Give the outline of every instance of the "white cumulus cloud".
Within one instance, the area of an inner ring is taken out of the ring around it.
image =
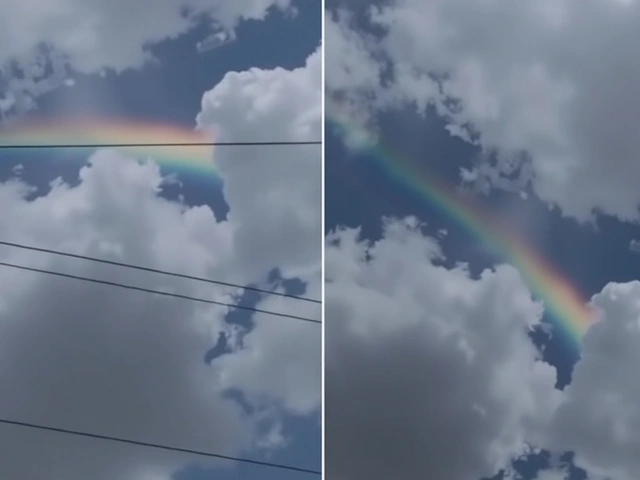
[[[320,271],[321,260],[318,254],[322,249],[321,226],[321,149],[319,145],[247,147],[236,149],[217,148],[215,154],[216,165],[225,179],[224,192],[226,200],[234,206],[229,217],[231,223],[238,226],[234,233],[234,241],[240,260],[249,268],[265,269],[265,261],[278,263],[286,276],[308,276]],[[322,106],[321,101],[322,76],[321,71],[321,51],[319,47],[308,59],[305,66],[291,71],[278,68],[271,70],[252,69],[244,72],[229,72],[213,90],[204,94],[201,111],[197,119],[199,127],[215,127],[219,141],[316,141],[321,139]]]

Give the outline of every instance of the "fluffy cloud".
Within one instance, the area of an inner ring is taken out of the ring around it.
[[[265,261],[278,264],[286,276],[303,276],[312,275],[320,270],[321,232],[321,148],[317,145],[304,146],[246,147],[239,149],[218,148],[215,153],[216,165],[225,179],[224,194],[228,202],[234,206],[228,219],[238,225],[233,238],[239,257],[236,261],[252,269],[265,270]],[[258,69],[228,73],[216,87],[203,96],[202,108],[197,120],[200,127],[215,127],[219,141],[319,140],[321,136],[322,104],[321,51],[319,47],[308,59],[305,66],[291,71],[278,68],[266,71]]]
[[[241,0],[230,2],[222,0],[139,0],[133,9],[130,2],[119,0],[50,0],[45,3],[34,0],[20,1],[0,0],[0,113],[27,109],[33,106],[33,98],[63,84],[69,71],[90,74],[109,69],[119,72],[142,64],[152,59],[149,47],[163,40],[179,36],[204,21],[211,23],[213,28],[222,28],[232,34],[239,21],[263,19],[272,8],[290,10],[290,0]]]
[[[257,445],[272,448],[281,443],[278,416],[282,411],[305,416],[319,407],[320,331],[316,326],[260,315],[252,317],[256,327],[248,331],[224,325],[225,309],[0,268],[0,384],[6,393],[0,400],[0,417],[236,455]],[[1,202],[0,231],[5,239],[232,281],[264,283],[270,269],[279,268],[291,276],[304,274],[308,296],[320,296],[320,149],[308,150],[248,150],[241,154],[217,152],[231,214],[227,221],[219,221],[208,206],[192,207],[163,199],[160,173],[153,164],[140,164],[109,150],[95,153],[74,187],[57,180],[49,191],[33,197],[32,188],[19,181],[0,183]],[[238,138],[251,129],[253,138],[279,133],[287,139],[319,135],[320,96],[319,53],[313,54],[305,67],[292,71],[281,70],[232,73],[204,96],[201,122],[214,121],[226,137]],[[114,478],[165,479],[178,468],[199,459],[0,425],[0,448],[3,472],[13,478],[39,478],[43,471],[56,478],[110,480]],[[0,249],[1,260],[231,302],[237,292],[193,283],[7,249]],[[314,305],[264,298],[257,307],[319,318],[319,309]],[[203,358],[223,330],[232,340],[231,351],[207,366]],[[222,394],[227,388],[237,389],[259,409],[251,416]],[[232,110],[231,103],[240,101],[245,108]],[[291,257],[277,249],[290,249]]]
[[[438,265],[442,258],[437,242],[423,235],[415,220],[387,221],[382,240],[372,244],[359,239],[357,230],[340,230],[330,235],[326,249],[326,441],[326,465],[328,477],[349,480],[413,477],[416,471],[427,477],[477,480],[509,465],[509,460],[528,451],[527,443],[537,436],[557,404],[559,393],[554,389],[556,370],[541,361],[526,332],[540,321],[541,305],[534,302],[516,270],[504,265],[473,280],[463,266],[450,270]]]
[[[637,347],[640,337],[640,281],[623,284],[609,284],[591,301],[600,313],[600,319],[585,335],[583,356],[575,368],[572,384],[567,388],[563,401],[554,418],[553,426],[548,439],[549,445],[557,449],[572,450],[576,452],[575,463],[589,472],[591,478],[614,478],[622,480],[630,480],[640,475],[640,461],[637,456],[640,446],[640,410],[637,403],[640,398],[640,385],[634,372],[640,362],[640,354]]]
[[[525,331],[538,323],[542,306],[532,301],[516,270],[504,265],[472,279],[462,265],[450,270],[440,265],[442,258],[437,241],[424,235],[414,220],[387,221],[382,239],[373,243],[360,239],[358,230],[343,229],[329,235],[326,251],[326,467],[329,478],[348,480],[388,478],[392,475],[409,477],[415,472],[434,478],[478,479],[491,476],[511,459],[529,451],[528,445],[557,453],[574,452],[573,464],[589,473],[587,478],[631,480],[639,476],[640,422],[640,386],[633,373],[640,360],[637,345],[640,340],[640,282],[607,285],[591,302],[599,313],[599,320],[585,334],[582,356],[574,370],[572,383],[563,391],[555,390],[555,369],[540,360]],[[569,478],[567,468],[540,471],[537,480]],[[508,478],[523,478],[511,471]]]
[[[639,40],[640,3],[635,1],[591,0],[577,3],[565,0],[522,2],[471,0],[395,0],[371,7],[364,16],[377,33],[375,37],[353,32],[360,27],[346,15],[328,21],[327,31],[336,37],[327,41],[327,85],[358,103],[386,109],[410,101],[423,113],[429,104],[450,121],[450,131],[470,140],[474,137],[488,154],[498,150],[497,164],[487,155],[473,176],[501,188],[520,189],[530,181],[535,192],[545,201],[558,205],[565,214],[581,220],[591,219],[594,209],[627,220],[639,220],[640,193],[634,181],[640,173],[638,133],[640,68],[628,59]],[[350,63],[338,59],[343,51],[349,53]]]
[[[321,298],[321,251],[322,245],[321,146],[308,146],[229,149],[219,148],[215,153],[216,164],[225,181],[223,194],[232,207],[227,221],[233,229],[233,271],[227,274],[248,279],[259,278],[276,265],[284,277],[301,279],[307,282],[306,297]],[[322,104],[321,51],[319,47],[308,59],[305,66],[291,71],[278,68],[266,71],[258,69],[228,73],[218,85],[203,96],[202,108],[197,120],[200,127],[215,127],[220,141],[316,140],[321,137]],[[220,358],[219,365],[227,371],[222,383],[230,388],[239,388],[259,399],[265,396],[273,398],[290,411],[302,415],[311,413],[320,406],[321,344],[320,329],[308,324],[266,319],[258,324],[251,337],[235,343],[232,348],[235,354]],[[264,299],[258,307],[318,319],[322,316],[318,304],[295,302],[272,297]]]
[[[316,411],[320,407],[321,395],[321,334],[319,326],[302,322],[292,322],[285,319],[266,318],[262,313],[254,315],[257,325],[251,334],[243,338],[231,337],[231,354],[221,357],[216,363],[216,368],[221,374],[219,380],[221,386],[241,390],[261,406],[265,398],[269,401],[276,400],[279,405],[295,415],[308,415]],[[321,319],[321,307],[317,304],[296,302],[275,296],[264,299],[258,307],[266,310],[283,312],[315,319]],[[313,283],[308,285],[307,294],[315,298],[321,298],[319,274]]]

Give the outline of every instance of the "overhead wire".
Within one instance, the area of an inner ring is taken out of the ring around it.
[[[97,439],[129,444],[146,447],[184,453],[245,463],[266,467],[276,468],[310,474],[321,475],[321,471],[284,464],[257,460],[190,449],[128,439],[98,434],[84,432],[13,420],[0,418],[0,424],[8,425],[41,430],[70,435],[86,437]]]
[[[203,277],[194,276],[173,272],[132,264],[66,252],[40,247],[31,246],[19,243],[11,242],[0,240],[0,245],[14,248],[51,254],[64,257],[84,260],[104,264],[148,272],[213,284],[217,285],[243,289],[249,291],[303,301],[319,304],[322,302],[317,299],[280,292],[227,282]]]
[[[241,305],[222,302],[214,300],[206,299],[175,293],[167,292],[116,282],[86,277],[21,265],[5,262],[0,262],[0,266],[49,275],[104,285],[130,290],[170,297],[197,302],[221,306],[260,313],[272,316],[319,324],[323,323],[319,320],[301,316],[288,314]]]

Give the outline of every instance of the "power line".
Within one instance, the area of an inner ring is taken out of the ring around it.
[[[13,145],[9,144],[0,144],[0,149],[33,149],[56,148],[98,148],[121,147],[167,147],[188,146],[192,147],[199,146],[283,146],[306,145],[321,145],[322,141],[317,140],[313,141],[265,141],[243,142],[198,142],[176,143],[118,143],[96,144],[17,144]]]
[[[247,306],[237,305],[175,293],[166,292],[104,280],[96,279],[58,272],[19,265],[4,262],[0,262],[0,266],[56,276],[77,280],[106,285],[131,290],[182,299],[197,302],[222,306],[251,311],[258,313],[301,321],[320,324],[322,321],[305,317],[275,312]]]
[[[190,454],[208,457],[235,461],[257,465],[264,467],[276,468],[318,475],[322,475],[320,471],[283,464],[269,462],[206,452],[145,442],[138,441],[120,438],[59,428],[5,419],[0,419],[0,423],[10,425],[72,435],[135,445]]]
[[[239,288],[246,290],[303,301],[320,304],[321,300],[273,291],[211,279],[172,272],[141,266],[87,256],[38,247],[29,246],[22,244],[4,241],[0,240],[0,245],[61,256],[71,258],[79,259],[115,266],[133,269],[147,272],[160,274],[218,285]]]

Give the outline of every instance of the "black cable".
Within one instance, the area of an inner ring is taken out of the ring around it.
[[[248,463],[265,467],[269,467],[283,469],[305,473],[321,475],[320,471],[292,466],[288,465],[224,455],[182,448],[144,442],[103,435],[81,432],[70,430],[5,419],[0,419],[0,423],[10,425],[36,429],[78,436],[82,436],[96,439],[112,441],[165,450],[191,454],[209,457]]]
[[[244,142],[200,142],[178,143],[122,143],[100,144],[50,144],[46,145],[38,144],[17,144],[13,145],[7,144],[0,144],[0,149],[32,149],[55,148],[98,148],[121,147],[158,147],[197,146],[282,146],[305,145],[321,145],[323,141],[266,141]]]
[[[103,259],[38,247],[29,246],[0,240],[0,245],[61,256],[66,257],[85,260],[104,264],[127,268],[153,273],[161,274],[186,279],[204,282],[212,284],[237,288],[267,294],[320,304],[322,302],[316,299],[257,288],[210,279],[172,272],[120,262]]]
[[[285,318],[319,324],[323,322],[322,321],[304,317],[265,310],[252,307],[237,305],[206,299],[179,294],[160,291],[141,287],[103,280],[96,279],[58,272],[2,262],[0,262],[0,266],[57,276],[71,279],[106,285],[131,290],[155,294],[197,302],[211,304],[245,310]]]

